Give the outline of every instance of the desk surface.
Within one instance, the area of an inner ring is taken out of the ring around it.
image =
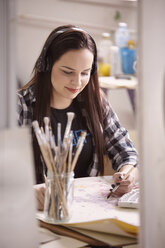
[[[43,222],[42,213],[38,213],[38,219],[40,219],[40,226],[41,226],[61,235],[65,235],[73,238],[77,238],[81,241],[91,244],[96,241],[108,244],[110,248],[111,247],[120,247],[125,246],[129,244],[136,244],[137,240],[134,235],[138,226],[138,211],[134,209],[130,210],[117,208],[114,206],[114,202],[108,201],[106,197],[109,190],[110,184],[112,181],[112,177],[107,176],[103,177],[99,177],[75,179],[75,203],[74,208],[75,212],[73,218],[68,222],[62,225],[56,225]],[[93,241],[89,239],[88,243],[88,238],[95,240]],[[118,233],[118,236],[114,235],[114,234]],[[103,234],[103,229],[105,229]],[[131,231],[133,233],[130,235]]]
[[[112,89],[123,88],[132,89],[136,89],[138,82],[136,77],[134,76],[132,76],[128,75],[129,79],[125,78],[117,78],[112,76],[110,77],[99,77],[99,82],[101,87],[107,89]]]

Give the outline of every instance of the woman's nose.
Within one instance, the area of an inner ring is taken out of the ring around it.
[[[71,82],[73,86],[74,85],[77,86],[81,86],[81,75],[77,75],[73,77]]]

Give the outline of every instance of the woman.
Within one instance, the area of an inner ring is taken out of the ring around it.
[[[72,125],[74,136],[75,145],[78,139],[79,133],[83,130],[87,130],[87,137],[82,151],[75,168],[75,177],[97,176],[99,172],[102,176],[104,171],[104,155],[107,154],[112,162],[112,166],[115,171],[114,178],[115,184],[120,182],[120,186],[114,194],[118,196],[123,194],[131,190],[136,179],[137,169],[133,170],[130,175],[126,180],[122,180],[122,175],[128,171],[133,166],[137,166],[137,153],[130,139],[126,130],[121,126],[115,113],[103,93],[99,87],[97,69],[97,51],[95,43],[92,37],[86,31],[71,25],[59,27],[52,31],[46,41],[39,57],[37,60],[33,70],[33,76],[29,83],[28,83],[18,91],[18,122],[20,126],[27,125],[31,126],[32,120],[38,120],[40,126],[43,126],[43,118],[46,116],[50,117],[53,133],[57,138],[57,123],[61,121],[62,131],[62,139],[67,120],[67,112],[74,112],[76,117],[74,119]],[[38,209],[43,209],[44,195],[45,190],[43,182],[43,164],[41,160],[40,151],[36,140],[33,133],[33,139],[36,177],[37,183],[35,187],[38,201]]]

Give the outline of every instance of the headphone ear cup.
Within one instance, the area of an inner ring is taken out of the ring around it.
[[[40,72],[47,72],[51,70],[51,63],[52,65],[50,57],[47,56],[45,57],[41,55],[38,59],[36,63],[36,66],[35,66],[39,73]]]
[[[46,72],[51,71],[51,67],[52,63],[51,62],[51,58],[47,56],[46,55],[45,62],[45,70],[43,71],[48,71]]]
[[[40,56],[36,62],[35,67],[38,71],[39,72],[43,72],[44,70],[44,65],[42,59],[43,61],[42,56]]]
[[[59,34],[63,33],[63,31],[58,31],[60,32],[55,33],[49,38],[44,47],[36,63],[36,69],[40,72],[46,72],[51,71],[52,61],[50,57],[50,56],[47,55],[47,52],[52,42]]]

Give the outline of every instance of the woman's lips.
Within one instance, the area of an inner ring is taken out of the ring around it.
[[[76,93],[80,90],[79,89],[75,89],[66,87],[66,89],[70,91],[72,93]]]

